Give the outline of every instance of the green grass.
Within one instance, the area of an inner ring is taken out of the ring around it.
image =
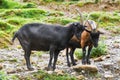
[[[38,6],[36,4],[32,3],[22,3],[16,2],[12,0],[1,0],[0,3],[0,9],[14,9],[27,8],[36,8]]]
[[[53,74],[48,74],[46,71],[42,70],[38,70],[37,72],[33,72],[25,76],[22,76],[22,77],[18,75],[13,75],[15,74],[8,76],[8,75],[3,72],[5,71],[0,71],[0,80],[78,80],[74,77],[76,76],[72,76],[66,73],[65,73],[62,75],[57,75],[57,73],[55,72],[51,73]],[[6,76],[7,76],[7,77],[6,78]]]
[[[107,47],[104,42],[99,42],[99,44],[97,48],[92,47],[94,48],[92,49],[90,57],[97,57],[107,54]],[[75,52],[75,56],[79,59],[81,59],[83,54],[82,51],[82,49],[77,49]]]
[[[82,54],[82,49],[76,49],[74,53],[77,58],[80,59],[82,58],[83,52]]]
[[[5,72],[1,70],[0,73],[0,80],[8,80],[9,79],[5,73]]]
[[[11,0],[1,0],[0,7],[1,8],[9,9],[10,8],[18,8],[22,6],[22,5],[17,2],[15,2]]]
[[[49,74],[43,71],[39,70],[39,71],[33,74],[36,79],[39,80],[78,80],[76,78],[67,74],[61,75],[57,75],[55,72],[51,74]]]
[[[21,80],[17,78],[19,77],[15,75],[12,75],[10,76],[5,73],[5,71],[1,70],[0,73],[0,80]]]
[[[68,18],[67,19],[62,17],[52,17],[46,20],[47,23],[60,24],[65,25],[69,23],[77,21],[77,20],[72,19]]]
[[[37,56],[41,57],[43,53],[44,54],[46,52],[41,51],[32,52],[35,53],[32,55]]]
[[[104,42],[99,42],[99,46],[97,48],[93,48],[91,52],[91,57],[99,57],[99,56],[107,54],[107,47]]]

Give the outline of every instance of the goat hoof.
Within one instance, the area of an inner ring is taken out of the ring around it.
[[[43,69],[49,71],[53,68],[46,67]]]
[[[57,68],[53,67],[53,71]]]
[[[52,71],[55,70],[51,67],[45,67],[45,70],[50,71]]]
[[[74,66],[78,64],[74,63],[73,63]]]
[[[28,70],[33,71],[34,69],[35,68],[29,67]]]
[[[85,64],[87,63],[84,61],[82,61],[83,66]]]
[[[68,67],[72,66],[69,64],[68,64],[67,63]]]
[[[90,60],[89,62],[88,60],[87,64],[91,64]]]

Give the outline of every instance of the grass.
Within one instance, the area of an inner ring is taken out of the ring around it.
[[[1,3],[0,8],[6,8],[4,9],[13,8],[18,8],[22,6],[22,5],[17,2],[15,2],[11,0],[7,1],[9,0],[1,0],[1,1],[0,5]]]
[[[0,73],[0,80],[8,80],[8,76],[7,78],[5,72],[1,70]]]
[[[43,53],[44,54],[46,52],[40,51],[36,51],[32,53],[34,53],[34,56],[38,56],[41,57]]]
[[[104,42],[99,42],[99,44],[97,48],[92,47],[94,48],[92,49],[90,57],[99,57],[99,56],[107,54],[107,47]],[[82,57],[82,53],[83,54],[81,49],[77,49],[75,52],[75,56],[79,59],[83,58]]]
[[[0,73],[0,80],[19,80],[18,77],[19,76],[13,75],[9,76],[4,72],[6,71],[1,70]]]
[[[67,74],[62,75],[58,75],[54,72],[51,74],[49,74],[41,70],[37,71],[39,72],[34,73],[34,77],[38,80],[76,80],[76,78],[72,76],[70,76]]]
[[[53,72],[53,73],[49,74],[46,71],[43,71],[43,70],[38,70],[37,72],[33,72],[25,76],[20,77],[19,75],[10,75],[10,76],[7,76],[7,74],[6,75],[4,71],[0,71],[0,80],[77,80],[75,77],[75,76],[71,76],[69,74],[65,73],[63,75],[57,75],[56,72]],[[6,76],[7,76],[7,77]]]
[[[0,8],[3,9],[14,9],[27,8],[36,8],[38,6],[36,4],[32,3],[21,3],[11,0],[1,0],[0,4]]]
[[[99,42],[99,46],[97,48],[93,48],[91,52],[91,57],[99,57],[99,56],[107,54],[107,47],[104,42]]]
[[[58,24],[65,25],[69,23],[77,21],[77,20],[72,19],[68,18],[66,19],[62,17],[52,17],[46,20],[47,23]]]

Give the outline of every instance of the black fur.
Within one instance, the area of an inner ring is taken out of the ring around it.
[[[27,67],[29,70],[33,70],[32,66],[31,68],[30,60],[31,50],[42,51],[50,51],[50,58],[48,66],[49,70],[51,67],[53,70],[57,67],[55,67],[57,59],[59,52],[65,48],[66,48],[67,45],[69,41],[72,37],[75,34],[82,33],[82,31],[86,28],[79,23],[77,22],[74,23],[73,23],[69,25],[67,26],[69,27],[65,27],[60,25],[53,25],[37,23],[33,23],[27,24],[20,28],[15,34],[12,40],[13,41],[16,39],[14,38],[18,38],[19,41],[22,47],[25,52],[25,55],[24,55],[26,62]],[[54,56],[54,61],[52,66],[51,63],[52,65],[52,60]]]

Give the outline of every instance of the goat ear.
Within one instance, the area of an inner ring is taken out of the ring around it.
[[[92,32],[86,29],[84,30],[87,31],[89,33],[90,33]]]
[[[77,23],[73,23],[73,25],[77,26],[79,24]]]

